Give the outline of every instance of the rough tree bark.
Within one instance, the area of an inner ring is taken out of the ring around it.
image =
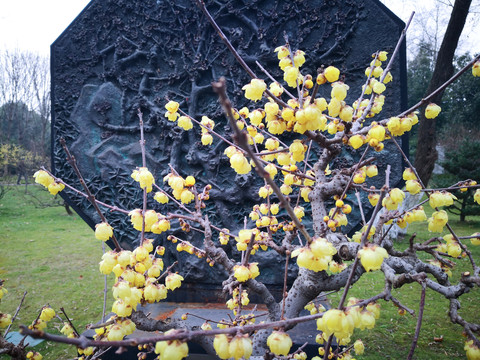
[[[448,25],[440,48],[438,53],[434,71],[427,90],[425,96],[429,95],[452,76],[454,72],[453,61],[454,54],[457,47],[459,38],[465,25],[466,18],[469,12],[471,0],[456,0],[454,4]],[[434,165],[438,155],[436,149],[436,119],[426,119],[422,111],[420,118],[418,131],[417,150],[414,164],[423,183],[427,186],[433,171]],[[439,106],[444,92],[439,92],[431,101]]]

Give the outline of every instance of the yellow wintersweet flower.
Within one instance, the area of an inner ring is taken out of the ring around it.
[[[106,241],[110,239],[113,235],[113,229],[108,223],[104,222],[98,224],[96,224],[95,235],[95,237],[99,240]]]
[[[339,115],[340,119],[346,122],[351,122],[353,118],[353,114],[354,110],[351,106],[346,105],[341,108]]]
[[[258,110],[251,111],[249,115],[250,123],[253,125],[258,126],[261,124],[262,120],[265,115],[263,111],[256,109]]]
[[[390,71],[385,75],[383,82],[385,84],[386,84],[392,81],[393,79],[393,77]]]
[[[297,162],[300,162],[304,160],[305,152],[306,150],[304,144],[299,140],[297,139],[290,145],[289,149],[292,156],[292,159]]]
[[[377,140],[380,142],[385,140],[385,132],[386,134],[385,128],[381,125],[376,124],[372,124],[372,128],[368,131],[368,135],[372,138]]]
[[[273,331],[267,339],[267,345],[272,353],[278,356],[280,355],[287,356],[290,351],[292,345],[292,341],[289,335],[283,331]]]
[[[230,358],[229,346],[229,342],[228,337],[224,334],[220,334],[216,335],[213,342],[213,346],[218,357],[221,359],[225,360]]]
[[[236,335],[230,342],[229,346],[229,350],[230,356],[237,360],[241,358],[249,359],[252,353],[253,348],[252,347],[252,342],[248,335]]]
[[[305,52],[301,50],[297,50],[294,55],[294,63],[295,67],[299,68],[300,67],[305,63],[305,56],[304,58]]]
[[[362,135],[355,135],[351,137],[350,137],[348,142],[350,146],[351,146],[355,149],[357,149],[361,147],[363,145],[364,141]]]
[[[387,59],[388,52],[384,51],[380,51],[378,56],[377,59],[381,61],[386,61]],[[374,55],[371,56],[374,57]]]
[[[188,356],[188,344],[179,340],[173,340],[169,341],[160,341],[156,343],[155,349],[155,353],[160,355],[157,358],[160,360],[180,360]],[[175,331],[175,328],[165,332],[166,335]]]
[[[135,181],[139,182],[140,186],[142,189],[146,189],[147,192],[151,192],[153,184],[155,183],[154,178],[150,171],[145,167],[141,167],[137,170],[134,170],[131,176]]]
[[[420,184],[417,180],[407,180],[406,183],[406,189],[409,193],[413,195],[418,194],[421,190],[422,188]]]
[[[241,265],[235,265],[234,268],[234,275],[238,282],[243,282],[247,281],[250,277],[250,271],[248,267]]]
[[[195,197],[193,193],[189,190],[187,189],[183,189],[182,194],[181,192],[180,198],[181,202],[185,204],[188,204],[195,199]]]
[[[441,107],[433,103],[431,103],[426,107],[425,112],[425,117],[428,119],[432,119],[437,117],[441,110]]]
[[[339,78],[340,73],[339,69],[333,66],[328,66],[324,71],[324,75],[326,79],[330,82],[334,82],[338,80]],[[318,82],[318,79],[317,80]]]
[[[328,115],[332,117],[336,117],[339,115],[342,105],[342,101],[341,101],[334,97],[333,96],[328,104]]]
[[[30,351],[26,354],[26,358],[30,360],[42,360],[43,358],[43,357],[40,353],[32,351]]]
[[[296,206],[294,209],[295,217],[296,215],[299,220],[301,220],[305,215],[304,208],[300,206]]]
[[[474,77],[480,77],[480,61],[476,61],[472,67],[472,73]]]
[[[201,136],[201,141],[204,146],[211,145],[213,141],[213,136],[208,133],[206,133]]]
[[[338,81],[332,84],[331,97],[334,97],[341,101],[345,99],[347,95],[347,91],[350,87],[348,85],[340,81]]]
[[[380,269],[383,262],[384,258],[388,258],[388,253],[384,248],[374,245],[372,246],[368,246],[363,248],[358,251],[358,255],[360,259],[362,265],[367,272]]]
[[[160,234],[170,229],[170,222],[165,218],[163,218],[152,224],[151,228],[151,232],[155,233],[156,234]]]
[[[279,145],[279,141],[273,138],[268,138],[265,143],[265,148],[270,151],[274,151],[274,150],[278,149]]]
[[[40,170],[36,172],[35,173],[33,176],[35,178],[35,182],[40,184],[46,187],[46,188],[55,181],[53,177],[49,175],[46,171],[42,170]]]
[[[268,185],[261,187],[258,192],[260,197],[265,198],[273,193],[273,189]]]
[[[473,340],[470,340],[465,343],[464,350],[466,351],[466,355],[468,360],[476,360],[480,359],[480,350],[473,342]]]
[[[58,192],[62,191],[65,187],[66,186],[62,183],[58,183],[54,182],[49,185],[48,186],[48,190],[52,195],[56,195]]]
[[[407,181],[408,180],[417,180],[417,178],[414,172],[411,168],[406,168],[403,173],[403,179]]]
[[[251,82],[243,87],[242,90],[245,90],[245,97],[250,100],[255,101],[261,100],[263,95],[263,93],[266,89],[266,85],[264,81],[265,80],[257,79],[252,79]]]
[[[442,232],[444,227],[448,221],[448,216],[446,212],[447,211],[442,210],[441,211],[437,211],[432,214],[432,217],[428,219],[428,230],[431,232]]]
[[[480,206],[480,189],[477,189],[474,195],[474,201],[478,203]]]
[[[287,67],[294,65],[289,57],[283,57],[279,62],[279,66],[283,72]]]
[[[369,201],[372,206],[376,206],[380,197],[380,195],[375,193],[370,193],[368,196]]]
[[[299,74],[299,70],[297,67],[293,66],[289,66],[285,68],[284,73],[284,79],[290,87],[296,87],[297,85],[297,81]]]
[[[181,286],[181,282],[185,279],[180,275],[175,273],[172,273],[168,275],[165,280],[165,284],[166,288],[172,291]]]
[[[275,48],[274,52],[277,52],[278,59],[281,59],[287,57],[290,53],[287,47],[285,46],[280,46],[276,48]]]
[[[179,103],[174,101],[169,101],[165,106],[165,107],[170,113],[174,113],[178,111],[179,107]]]
[[[354,346],[355,353],[358,355],[362,355],[364,352],[364,350],[365,348],[363,343],[362,340],[359,339],[355,341]]]
[[[12,322],[12,317],[10,314],[0,313],[0,328],[5,328],[9,326]]]
[[[242,152],[237,152],[231,156],[230,159],[230,164],[233,169],[239,174],[246,174],[250,172],[251,170],[251,166],[248,161],[245,157]]]
[[[193,128],[193,124],[191,120],[188,116],[180,116],[178,120],[177,125],[183,129],[187,131]]]
[[[267,128],[270,133],[274,135],[279,135],[283,133],[286,129],[286,122],[280,119],[276,119],[276,120],[269,121],[267,125]]]
[[[172,122],[175,122],[177,119],[179,115],[178,112],[174,112],[174,113],[167,111],[164,116],[167,117],[168,120]]]
[[[154,200],[162,204],[165,204],[169,202],[169,199],[165,193],[159,191],[155,193]]]
[[[274,95],[278,97],[278,96],[282,95],[282,94],[284,90],[282,86],[277,82],[274,82],[270,84],[269,88],[270,90],[273,94]]]
[[[378,167],[375,165],[370,165],[366,167],[366,175],[369,177],[373,177],[378,175]]]
[[[272,101],[268,102],[264,105],[264,107],[265,112],[267,119],[267,121],[275,118],[275,117],[279,112],[279,108],[278,104]]]
[[[374,93],[379,94],[383,93],[386,89],[386,87],[382,82],[376,81],[373,82],[373,85],[371,84],[372,89]]]

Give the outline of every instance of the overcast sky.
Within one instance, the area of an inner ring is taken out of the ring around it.
[[[89,2],[89,0],[0,0],[0,47],[4,48],[13,49],[27,50],[45,55],[49,54],[50,45],[75,18]]]
[[[0,0],[0,48],[27,50],[48,56],[50,45],[75,18],[89,2],[89,0]],[[416,17],[417,21],[409,32],[409,39],[413,39],[423,32],[418,20],[424,23],[434,21],[435,16],[434,5],[440,0],[380,0],[385,4],[403,20],[406,21],[413,10],[417,12]],[[480,52],[480,42],[478,38],[480,24],[473,24],[471,20],[464,32],[461,51]],[[441,18],[448,19],[450,9],[444,7],[442,12],[437,15]],[[472,6],[478,6],[479,0],[474,0]],[[441,0],[446,3],[451,0]]]

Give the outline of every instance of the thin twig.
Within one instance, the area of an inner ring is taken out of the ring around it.
[[[85,192],[88,196],[88,199],[96,211],[100,218],[102,222],[108,223],[105,217],[98,206],[94,195],[90,191],[84,180],[78,167],[76,163],[76,159],[70,152],[67,146],[64,138],[60,138],[60,142],[63,148],[67,155],[67,160],[73,168]],[[114,244],[116,251],[121,251],[122,249],[116,238],[115,234],[112,234],[112,240]]]
[[[146,161],[145,141],[144,137],[143,114],[139,108],[138,113],[140,132],[140,139],[139,141],[141,150],[142,158],[142,167],[146,169],[147,168]],[[143,245],[145,238],[145,216],[147,208],[147,189],[146,185],[143,189],[143,193],[142,216],[142,228],[141,232],[140,245]]]
[[[416,328],[414,338],[413,338],[411,347],[408,355],[407,360],[411,360],[413,357],[414,351],[418,342],[419,335],[423,318],[423,314],[425,305],[426,289],[426,284],[427,283],[423,282],[421,283],[422,289],[419,310]]]
[[[7,335],[20,310],[25,298],[27,294],[27,291],[25,291],[19,304],[11,320],[11,322],[6,329],[3,335],[3,338],[6,338]]]
[[[285,303],[287,292],[287,285],[288,271],[288,267],[290,255],[290,251],[289,253],[287,250],[285,267],[284,276],[284,282],[282,298],[283,298],[282,303],[281,319],[284,319]]]
[[[76,329],[74,325],[66,313],[63,307],[60,308],[60,309],[64,315],[68,323],[69,323],[76,335],[77,336],[81,335],[80,334]]]
[[[225,35],[208,11],[203,0],[196,0],[197,4],[205,15],[220,37],[234,56],[239,63],[250,76],[252,78],[258,78],[256,74],[253,71],[246,63]],[[274,95],[270,90],[266,89],[265,93],[281,106],[286,107],[290,107],[286,103]]]

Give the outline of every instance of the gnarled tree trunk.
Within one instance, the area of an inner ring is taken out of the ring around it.
[[[458,41],[464,27],[471,3],[471,0],[456,0],[454,4],[450,19],[440,48],[438,53],[434,71],[425,96],[430,94],[449,79],[454,74],[453,60],[454,54],[458,44]],[[436,119],[426,119],[422,111],[420,118],[415,165],[418,173],[423,183],[427,186],[433,171],[434,165],[438,155],[436,149]],[[440,92],[430,100],[440,106],[443,92]]]

